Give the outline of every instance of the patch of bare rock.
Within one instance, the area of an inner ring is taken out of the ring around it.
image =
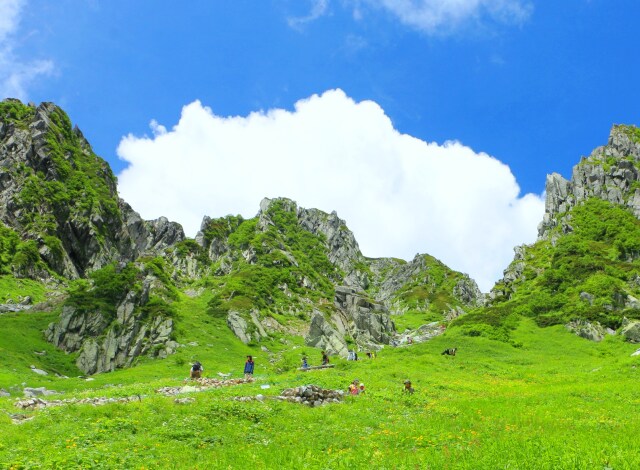
[[[311,384],[287,389],[282,392],[281,395],[269,398],[277,400],[285,401],[302,404],[307,406],[314,407],[320,406],[333,403],[338,403],[342,402],[345,393],[341,390],[324,389],[318,386]],[[240,401],[262,401],[266,398],[260,394],[253,397],[237,397],[233,400]]]

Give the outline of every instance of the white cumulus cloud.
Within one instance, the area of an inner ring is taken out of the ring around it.
[[[25,61],[15,53],[15,35],[18,29],[22,11],[27,4],[27,0],[0,0],[0,99],[7,97],[26,99],[28,85],[41,75],[50,75],[54,69],[53,61],[48,60],[41,60]]]
[[[454,269],[469,273],[486,292],[513,258],[513,246],[535,240],[537,225],[545,211],[541,196],[530,194],[521,197],[518,185],[508,166],[484,153],[478,153],[458,142],[430,143],[398,132],[379,105],[372,101],[355,102],[340,90],[332,90],[297,102],[293,111],[279,109],[253,113],[245,117],[221,117],[197,101],[184,107],[179,122],[169,129],[152,120],[153,136],[126,136],[118,146],[118,156],[130,164],[119,176],[119,189],[123,198],[148,219],[164,216],[182,223],[188,236],[195,236],[204,215],[215,217],[238,213],[247,218],[255,216],[262,197],[286,197],[296,200],[299,206],[337,212],[354,233],[365,256],[411,258],[418,252],[434,255]]]

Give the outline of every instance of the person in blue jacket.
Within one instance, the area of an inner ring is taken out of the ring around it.
[[[251,378],[254,372],[254,362],[252,356],[248,355],[247,358],[244,369],[245,379],[247,379]]]

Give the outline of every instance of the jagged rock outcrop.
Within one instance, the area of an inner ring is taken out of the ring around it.
[[[378,349],[380,345],[389,344],[391,337],[395,331],[395,327],[390,318],[388,310],[384,305],[370,300],[353,288],[345,286],[337,286],[335,290],[335,312],[330,315],[315,311],[312,317],[309,332],[305,340],[306,344],[323,349],[331,353],[347,357],[348,348],[346,337],[350,337],[361,349]]]
[[[338,217],[335,211],[329,214],[318,209],[306,209],[298,206],[294,201],[284,198],[270,199],[265,197],[260,204],[260,210],[258,214],[258,229],[264,231],[269,225],[275,225],[269,215],[270,209],[274,203],[282,204],[285,211],[296,213],[297,222],[299,226],[311,234],[322,237],[327,250],[327,256],[330,262],[336,266],[343,274],[341,284],[361,290],[366,289],[370,283],[366,272],[362,272],[357,266],[365,261],[353,234],[347,227],[346,222]]]
[[[305,343],[310,346],[316,347],[324,350],[331,354],[340,355],[346,357],[348,353],[348,347],[344,335],[337,331],[325,317],[323,313],[319,311],[314,311],[311,320],[309,332],[305,339]]]
[[[622,326],[621,333],[626,340],[632,343],[640,343],[640,321],[629,320],[625,318],[623,321]]]
[[[361,290],[368,289],[370,280],[366,272],[361,271],[357,266],[365,261],[353,234],[346,226],[346,222],[338,217],[334,210],[330,215],[317,209],[308,209],[298,208],[298,214],[299,224],[306,230],[313,234],[323,236],[328,250],[328,259],[344,273],[342,284]]]
[[[226,319],[229,327],[245,344],[263,340],[276,331],[305,336],[309,343],[346,356],[347,340],[369,349],[388,343],[395,330],[388,308],[394,303],[398,314],[406,306],[416,307],[415,297],[425,310],[432,307],[432,301],[441,282],[445,282],[446,302],[436,305],[444,319],[463,314],[464,308],[481,304],[481,295],[474,282],[439,265],[435,273],[422,255],[407,263],[396,260],[370,260],[363,256],[352,232],[337,214],[299,207],[294,201],[285,198],[263,199],[256,219],[244,220],[240,215],[213,219],[205,216],[195,240],[186,240],[181,226],[162,217],[152,221],[143,220],[117,193],[117,181],[107,163],[96,155],[80,130],[73,126],[64,111],[52,103],[25,105],[14,99],[0,103],[0,220],[13,238],[30,243],[25,264],[12,266],[15,275],[51,279],[56,273],[70,280],[93,277],[114,267],[158,258],[154,270],[162,282],[181,282],[211,275],[225,280],[214,285],[213,298],[208,306],[209,314]],[[132,288],[122,297],[102,299],[109,305],[65,304],[60,319],[46,330],[48,339],[61,349],[78,353],[77,366],[89,374],[132,364],[139,354],[166,355],[177,347],[171,339],[174,320],[156,304],[148,308],[150,287],[146,280],[142,290]],[[269,312],[291,317],[292,321],[279,323]],[[95,290],[86,291],[88,299]]]
[[[45,333],[46,338],[56,346],[68,352],[80,351],[76,363],[78,368],[88,374],[104,372],[131,365],[138,356],[147,354],[162,358],[174,352],[179,344],[172,339],[174,327],[173,319],[165,315],[156,315],[149,319],[142,308],[149,303],[151,291],[155,289],[155,280],[148,276],[143,282],[141,291],[129,290],[117,306],[114,318],[109,312],[99,308],[91,310],[83,310],[71,305],[65,305],[59,320],[50,324]]]
[[[152,221],[145,221],[123,201],[118,198],[115,177],[106,162],[94,154],[90,145],[77,127],[73,128],[66,114],[53,103],[42,103],[37,107],[24,105],[17,100],[8,99],[0,103],[0,221],[20,234],[21,238],[35,240],[41,258],[52,271],[71,279],[77,278],[113,262],[132,261],[145,252],[157,252],[185,238],[182,227],[163,218]],[[49,274],[43,269],[23,269],[14,271],[16,275],[45,278]]]
[[[546,188],[545,214],[538,230],[540,239],[549,237],[553,228],[560,225],[562,234],[571,231],[570,221],[560,217],[581,201],[594,197],[629,207],[638,218],[640,218],[640,189],[638,185],[640,178],[640,131],[635,127],[616,125],[611,130],[607,145],[597,148],[586,158],[573,168],[572,176],[570,182],[555,172],[547,177]]]
[[[591,341],[598,342],[602,341],[607,334],[615,334],[615,332],[602,326],[599,322],[591,322],[580,319],[572,321],[565,326],[568,330],[580,337]]]
[[[257,311],[253,310],[249,313],[249,317],[248,322],[238,311],[230,311],[227,316],[227,324],[232,331],[243,343],[247,344],[252,341],[256,342],[268,337],[269,335],[260,320]]]
[[[389,344],[390,336],[395,331],[395,327],[393,323],[390,319],[388,309],[382,304],[369,299],[352,288],[345,286],[338,286],[335,290],[335,304],[338,310],[347,321],[345,326],[356,343],[365,347],[371,343],[378,344]]]
[[[453,271],[429,255],[417,255],[411,262],[395,259],[369,259],[363,256],[353,234],[335,212],[329,214],[319,210],[301,208],[294,201],[284,198],[269,199],[265,198],[255,219],[245,220],[236,215],[218,219],[204,218],[195,242],[213,263],[213,273],[217,276],[231,276],[244,272],[263,272],[262,278],[284,278],[270,291],[263,291],[262,298],[251,303],[278,304],[277,312],[286,315],[304,315],[311,321],[306,338],[307,344],[326,349],[336,354],[347,354],[347,339],[355,341],[361,348],[371,348],[388,343],[395,330],[388,313],[401,314],[410,309],[440,314],[445,321],[464,314],[466,309],[483,305],[484,297],[473,280],[466,275]],[[258,341],[270,333],[273,325],[265,325],[258,312],[246,308],[243,312],[233,308],[234,303],[245,304],[252,295],[241,287],[248,274],[238,275],[239,289],[228,290],[215,297],[211,312],[226,316],[228,325],[243,342]],[[329,303],[333,293],[333,308],[319,315],[316,302]],[[281,269],[288,274],[266,274],[272,269]],[[250,291],[255,290],[256,281],[251,281]],[[282,294],[274,295],[274,289],[278,289]],[[233,299],[244,297],[243,301]]]
[[[538,227],[538,241],[549,241],[553,247],[560,238],[574,232],[572,211],[576,206],[585,204],[592,199],[597,199],[628,208],[636,217],[640,219],[640,129],[633,126],[613,125],[606,145],[596,148],[589,157],[583,158],[573,169],[570,181],[555,173],[547,176],[546,187],[545,213]],[[491,301],[511,298],[518,285],[527,281],[525,270],[534,256],[527,245],[515,248],[514,259],[504,272],[503,279],[497,282],[489,295]],[[539,268],[530,272],[529,277],[535,277],[543,273],[544,269]]]
[[[406,302],[402,302],[397,299],[399,291],[409,293],[411,289],[420,290],[424,299],[421,304],[416,304],[411,307],[426,311],[430,308],[429,296],[444,290],[451,303],[440,311],[446,316],[452,311],[459,312],[467,308],[477,307],[484,304],[485,298],[475,282],[466,274],[454,272],[434,258],[427,255],[418,254],[409,262],[392,258],[382,258],[369,260],[369,264],[372,274],[372,292],[375,299],[389,307],[393,314],[401,314],[410,308]]]

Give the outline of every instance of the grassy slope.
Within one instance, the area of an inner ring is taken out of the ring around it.
[[[524,319],[512,333],[520,348],[481,337],[464,337],[456,327],[429,343],[382,351],[377,358],[356,363],[337,360],[335,369],[302,373],[294,369],[304,349],[315,364],[318,353],[308,348],[285,346],[278,343],[267,344],[273,355],[245,346],[233,338],[222,322],[202,315],[208,298],[181,299],[179,342],[197,341],[199,346],[187,346],[167,360],[145,360],[135,368],[97,376],[93,382],[37,376],[27,369],[30,361],[50,371],[55,361],[69,364],[73,357],[53,353],[34,357],[29,350],[49,347],[34,333],[23,341],[6,339],[18,331],[35,331],[51,320],[52,314],[2,315],[1,347],[13,350],[19,342],[23,347],[12,367],[27,373],[9,370],[1,376],[0,388],[22,381],[66,392],[63,396],[145,396],[140,402],[97,407],[78,405],[30,412],[36,419],[15,426],[4,413],[0,417],[0,468],[308,468],[502,468],[638,468],[640,457],[634,437],[640,430],[640,417],[633,411],[639,402],[637,358],[628,356],[636,348],[613,336],[598,344],[579,339],[558,326],[540,330],[530,319]],[[232,372],[239,377],[246,353],[257,355],[256,383],[191,394],[196,402],[182,406],[153,392],[157,387],[181,384],[191,359],[201,359],[210,377],[219,372]],[[241,403],[228,400],[233,395],[277,394],[284,388],[311,382],[329,388],[345,388],[355,376],[367,384],[367,395],[347,398],[345,404],[312,409],[275,401]],[[411,378],[417,391],[413,396],[401,395],[402,380]],[[456,358],[440,356],[442,349],[455,345],[460,348]],[[0,408],[14,414],[13,397],[0,399]],[[2,369],[8,367],[2,354]],[[259,387],[270,383],[268,391]]]

